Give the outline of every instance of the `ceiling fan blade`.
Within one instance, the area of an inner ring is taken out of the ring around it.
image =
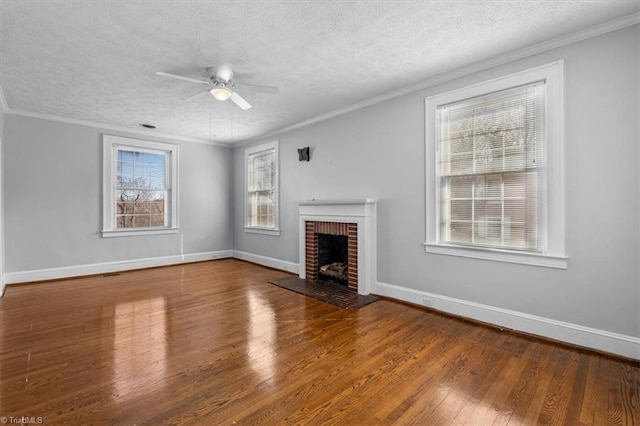
[[[255,92],[265,93],[270,94],[277,94],[280,92],[279,91],[278,87],[273,86],[259,85],[242,83],[238,83],[237,86],[242,88],[246,88]]]
[[[172,78],[190,82],[194,83],[205,84],[210,84],[210,82],[206,80],[196,79],[182,76],[163,72],[156,72],[155,75]]]
[[[243,98],[236,92],[232,92],[230,99],[237,105],[242,109],[245,110],[250,109],[252,106]]]
[[[206,89],[206,90],[199,91],[181,100],[186,101],[188,100],[204,93],[209,93],[210,91],[210,89]]]

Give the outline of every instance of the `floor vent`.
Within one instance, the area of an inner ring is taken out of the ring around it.
[[[101,276],[103,277],[107,277],[118,276],[121,274],[118,272],[114,272],[110,273],[106,273]]]

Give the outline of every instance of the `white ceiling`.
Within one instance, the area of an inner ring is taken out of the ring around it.
[[[464,1],[340,1],[336,0],[242,1],[61,1],[0,0],[0,84],[9,109],[140,130],[139,123],[151,123],[158,127],[153,132],[212,142],[235,142],[251,139],[432,80],[458,69],[639,12],[640,1],[589,0],[527,1],[504,0]],[[200,78],[206,67],[223,62],[231,63],[244,82],[279,86],[279,95],[240,92],[254,107],[244,112],[229,101],[220,103],[205,93],[186,102],[182,99],[202,89],[201,85],[155,76],[156,70]]]

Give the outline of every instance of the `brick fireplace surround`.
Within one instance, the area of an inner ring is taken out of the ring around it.
[[[299,202],[299,215],[300,221],[299,238],[299,277],[305,279],[318,280],[318,235],[323,234],[347,236],[347,265],[348,285],[349,289],[363,295],[369,294],[376,281],[376,213],[377,199],[362,199],[358,200],[316,200]]]
[[[357,292],[358,288],[358,250],[357,223],[325,222],[305,221],[305,244],[306,260],[305,258],[306,279],[313,280],[317,280],[319,267],[318,260],[318,234],[347,236],[347,283],[350,290]]]

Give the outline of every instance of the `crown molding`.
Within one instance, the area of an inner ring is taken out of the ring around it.
[[[54,121],[71,124],[97,128],[101,130],[112,131],[134,135],[155,138],[166,139],[174,141],[203,144],[215,146],[219,146],[228,148],[232,146],[229,143],[215,142],[182,136],[169,133],[160,132],[152,129],[146,130],[141,130],[124,126],[113,125],[87,120],[69,118],[50,114],[40,113],[17,109],[8,108],[5,112],[7,114],[17,115]]]
[[[383,102],[476,73],[503,65],[538,54],[595,37],[640,23],[640,11],[633,14],[547,41],[530,46],[502,55],[450,72],[440,74],[432,78],[349,106],[332,111],[256,137],[232,144],[235,147],[240,147],[298,129]]]
[[[360,102],[347,107],[337,109],[243,141],[235,142],[217,142],[201,139],[160,132],[156,130],[144,131],[124,126],[112,125],[93,121],[69,118],[50,114],[39,113],[11,108],[7,101],[3,88],[0,85],[0,112],[26,116],[103,129],[112,131],[125,132],[131,134],[164,138],[179,141],[225,147],[241,147],[286,133],[342,115],[431,87],[466,76],[551,50],[565,46],[640,23],[640,12],[613,20],[548,41],[540,43],[453,71],[440,74],[430,79],[378,96]]]

